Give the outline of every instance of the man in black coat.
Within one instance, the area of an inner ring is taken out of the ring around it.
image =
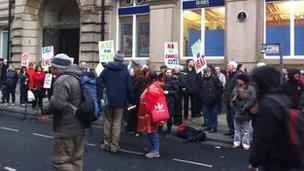
[[[174,77],[176,77],[178,80],[178,91],[176,97],[174,112],[174,123],[175,125],[179,125],[182,124],[183,120],[182,115],[182,99],[184,92],[185,94],[186,88],[185,89],[186,81],[186,74],[182,72],[182,66],[175,66],[177,67],[173,70],[175,71],[174,74],[175,74]]]
[[[0,58],[0,90],[2,95],[1,99],[2,99],[1,103],[5,103],[5,85],[6,77],[7,65],[4,64],[4,59],[2,58]]]
[[[258,103],[259,109],[256,118],[253,137],[252,147],[250,157],[250,170],[254,170],[254,168],[260,167],[264,170],[269,171],[282,171],[298,169],[301,170],[304,168],[300,168],[300,163],[297,150],[294,146],[292,146],[289,140],[288,115],[288,111],[291,107],[293,105],[291,99],[280,90],[280,73],[275,68],[268,66],[262,66],[254,70],[252,74],[252,78],[256,83],[259,90],[258,99]]]
[[[184,71],[184,72],[186,75],[186,83],[185,88],[186,88],[184,96],[184,118],[186,119],[188,118],[189,104],[189,99],[190,97],[191,105],[191,118],[195,119],[193,118],[199,117],[200,108],[196,102],[198,98],[197,91],[198,93],[198,84],[199,76],[196,72],[195,68],[194,67],[194,63],[193,59],[187,59],[186,62],[186,67]]]

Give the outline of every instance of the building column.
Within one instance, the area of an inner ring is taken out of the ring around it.
[[[164,43],[173,41],[174,42],[179,42],[180,22],[179,23],[180,13],[180,7],[181,3],[177,0],[168,0],[164,1],[154,0],[148,0],[150,7],[150,57],[149,61],[151,69],[156,69],[160,65],[164,63]],[[183,48],[180,45],[179,43],[179,48]]]
[[[263,35],[264,13],[264,1],[250,0],[226,0],[226,29],[225,38],[226,42],[225,47],[225,54],[227,62],[232,60],[238,63],[242,63],[246,65],[246,67],[252,68],[259,60],[261,56],[260,51],[260,46],[263,41]],[[239,12],[246,12],[248,17],[246,21],[240,23],[237,18]]]

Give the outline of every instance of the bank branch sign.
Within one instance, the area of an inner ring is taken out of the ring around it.
[[[165,45],[165,53],[164,57],[165,61],[165,65],[169,68],[173,68],[173,69],[179,64],[178,57],[178,43],[176,42],[166,42]]]
[[[280,52],[280,45],[278,44],[262,44],[261,47],[261,53],[264,54],[270,55],[279,54]]]

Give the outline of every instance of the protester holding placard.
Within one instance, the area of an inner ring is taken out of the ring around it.
[[[23,66],[20,71],[19,75],[20,85],[20,103],[22,107],[26,107],[25,106],[27,102],[27,97],[28,85],[29,77],[27,73],[27,68],[24,66]]]
[[[45,74],[42,70],[42,67],[40,66],[36,66],[35,71],[35,73],[33,79],[34,83],[33,88],[34,91],[33,92],[35,96],[36,101],[33,101],[32,108],[35,109],[36,109],[37,103],[38,103],[39,108],[42,108],[42,102],[44,95],[44,91],[43,86],[44,84]]]
[[[12,106],[16,105],[15,104],[15,91],[18,80],[18,76],[17,72],[14,67],[13,65],[9,65],[9,67],[7,71],[5,77],[6,75],[6,79],[5,83],[6,87],[6,104],[4,105],[8,105],[9,104],[10,94],[12,97]]]

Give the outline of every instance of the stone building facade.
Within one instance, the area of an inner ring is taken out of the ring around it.
[[[126,55],[126,60],[131,59],[144,63],[148,62],[154,68],[163,63],[164,43],[170,41],[179,42],[179,55],[181,63],[191,57],[191,45],[195,40],[200,39],[209,64],[216,64],[223,65],[228,61],[232,60],[252,66],[258,62],[263,62],[271,64],[278,64],[277,56],[268,57],[260,53],[261,43],[273,43],[282,42],[287,53],[284,53],[284,64],[301,65],[304,55],[300,48],[304,49],[304,39],[300,38],[304,29],[302,27],[304,19],[304,1],[276,0],[105,0],[106,29],[105,40],[114,40],[116,49],[123,50]],[[21,52],[30,53],[30,62],[37,62],[41,57],[41,47],[51,45],[55,47],[55,53],[64,52],[75,58],[75,62],[84,61],[94,67],[98,62],[98,43],[101,39],[101,0],[15,0],[12,11],[13,17],[11,31],[11,37],[12,45],[11,50],[12,56],[11,61],[19,65]],[[5,33],[7,29],[8,13],[8,0],[0,0],[0,20],[1,42],[0,54],[5,57]],[[238,15],[242,12],[246,14],[244,21],[239,20]],[[283,34],[275,37],[275,33]],[[286,13],[290,14],[286,18]]]

